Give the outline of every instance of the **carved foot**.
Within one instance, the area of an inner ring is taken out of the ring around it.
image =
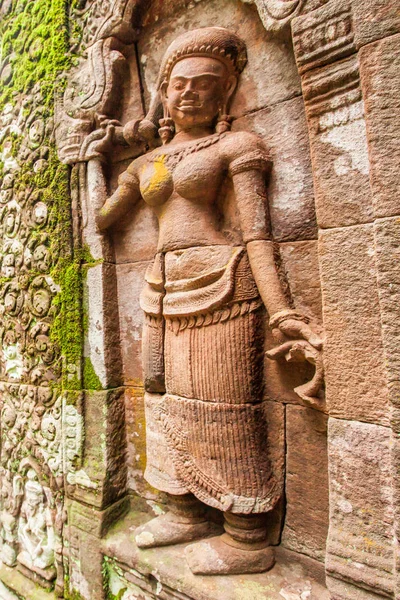
[[[215,537],[189,545],[185,550],[186,559],[192,572],[196,575],[221,575],[238,574],[259,573],[264,572],[273,567],[275,561],[272,547],[266,547],[259,549],[253,549],[249,543],[245,549],[229,545],[229,538],[226,533],[221,536]]]
[[[215,526],[206,520],[194,519],[190,520],[186,518],[183,523],[181,518],[170,512],[153,519],[147,523],[137,528],[135,532],[135,540],[138,547],[143,549],[189,542],[206,537],[215,533]]]

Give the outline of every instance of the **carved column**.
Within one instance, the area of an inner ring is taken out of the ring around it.
[[[382,101],[378,89],[382,83],[376,79],[377,56],[383,56],[375,43],[357,52],[361,45],[371,41],[371,35],[386,36],[396,27],[392,3],[382,1],[377,9],[383,15],[381,28],[372,28],[366,4],[359,1],[352,3],[331,1],[327,5],[294,20],[292,27],[297,63],[302,80],[311,144],[319,235],[319,249],[326,337],[325,354],[327,401],[330,414],[329,429],[330,518],[326,565],[328,586],[335,600],[397,598],[393,541],[394,529],[393,509],[399,501],[393,474],[398,466],[397,449],[393,444],[398,432],[396,396],[396,360],[393,349],[398,340],[391,287],[399,281],[393,254],[397,232],[395,221],[383,217],[399,214],[394,207],[393,184],[382,150],[385,134],[381,125],[385,118],[384,108],[399,106],[393,94]],[[383,74],[392,54],[387,48],[386,63],[380,65],[379,72]],[[394,120],[388,136],[394,148]],[[367,75],[375,66],[375,78]]]
[[[116,272],[113,249],[107,237],[100,235],[94,222],[95,204],[106,186],[102,163],[96,158],[88,160],[81,157],[82,149],[101,120],[117,116],[121,95],[115,96],[116,86],[120,91],[121,79],[126,63],[123,53],[123,41],[131,38],[130,20],[132,4],[125,1],[102,6],[94,3],[80,18],[84,28],[79,50],[82,55],[78,66],[71,75],[57,119],[57,140],[60,159],[71,166],[71,189],[75,250],[81,258],[83,343],[82,373],[84,441],[80,468],[69,481],[67,502],[68,522],[66,533],[69,542],[68,561],[69,591],[85,598],[101,599],[105,597],[106,591],[103,579],[103,559],[99,542],[112,522],[116,521],[127,510],[129,503],[126,493],[125,424],[117,295]],[[113,30],[116,36],[109,35],[109,30]]]

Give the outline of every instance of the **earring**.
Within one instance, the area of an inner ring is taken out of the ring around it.
[[[220,107],[219,112],[219,114],[216,126],[216,133],[221,134],[231,130],[231,126],[233,119],[233,117],[227,114],[226,113],[226,105],[223,106],[225,107]]]
[[[164,145],[170,142],[173,137],[175,132],[174,123],[171,117],[169,116],[168,109],[164,106],[164,118],[159,120],[160,127],[158,131],[163,144]]]

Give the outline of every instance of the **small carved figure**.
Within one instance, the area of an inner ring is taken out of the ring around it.
[[[206,516],[205,504],[223,511],[225,533],[187,546],[185,553],[190,567],[195,574],[264,572],[274,564],[273,550],[268,546],[264,514],[273,509],[282,492],[273,475],[268,453],[267,432],[262,401],[265,306],[270,316],[270,326],[288,338],[305,341],[296,351],[305,353],[305,348],[321,349],[321,341],[310,327],[306,317],[289,307],[277,273],[268,216],[265,177],[272,165],[267,150],[256,134],[230,131],[231,119],[227,109],[247,60],[244,42],[226,28],[210,27],[185,33],[172,43],[163,58],[157,88],[164,113],[158,132],[162,144],[132,162],[119,179],[117,190],[97,212],[97,226],[103,231],[122,218],[142,197],[159,219],[158,253],[146,276],[140,304],[145,314],[143,338],[147,444],[147,464],[145,476],[150,485],[169,494],[170,511],[136,530],[137,545],[143,548],[192,541],[209,536],[212,530]],[[220,229],[220,200],[226,177],[232,179],[240,221],[243,243],[233,244]],[[90,169],[100,172],[104,154],[121,134],[111,122],[100,140],[97,132],[85,149]],[[153,135],[156,128],[150,118],[126,125],[122,134],[131,145]]]
[[[18,531],[18,535],[21,546],[21,551],[18,556],[18,561],[29,569],[38,573],[48,579],[54,579],[56,574],[54,566],[55,559],[54,554],[55,540],[54,527],[52,521],[50,509],[47,504],[43,486],[42,486],[34,469],[29,469],[27,473],[27,480],[25,486],[24,500],[21,507]]]
[[[21,505],[23,493],[22,479],[19,475],[13,474],[8,468],[0,467],[0,480],[1,484],[0,491],[0,542],[1,546],[0,553],[0,559],[9,566],[13,567],[16,563],[18,548],[18,516]],[[2,417],[6,422],[8,427],[12,427],[16,418],[16,414],[10,415],[10,410],[6,411],[3,408]]]

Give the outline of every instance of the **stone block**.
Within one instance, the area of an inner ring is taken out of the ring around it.
[[[383,217],[400,214],[399,198],[400,188],[398,173],[398,167],[400,160],[400,134],[399,130],[400,110],[400,34],[363,47],[359,53],[360,71],[365,109],[365,118],[367,127],[368,147],[370,163],[370,177],[373,196],[374,213],[378,217]],[[374,15],[376,9],[374,3]],[[397,5],[399,16],[400,11]]]
[[[367,423],[339,420],[332,417],[329,422],[328,439],[330,483],[330,524],[328,540],[326,566],[328,574],[332,577],[350,582],[354,586],[385,597],[392,597],[394,584],[393,579],[394,558],[393,534],[393,498],[390,447],[391,443],[391,432],[389,428]],[[360,591],[360,595],[338,596],[348,598],[369,598],[368,594],[363,596]]]
[[[88,506],[69,499],[67,501],[66,509],[68,513],[68,524],[73,528],[89,534],[95,537],[100,538],[104,537],[112,526],[130,510],[130,504],[128,496],[124,496],[123,498],[112,504],[104,510],[99,510],[92,506]]]
[[[84,385],[86,389],[98,390],[104,388],[111,388],[119,386],[122,382],[120,343],[118,315],[118,307],[115,301],[117,289],[115,265],[105,262],[84,266],[84,320],[85,330],[84,353]]]
[[[310,317],[313,322],[322,323],[322,306],[321,289],[319,269],[318,246],[317,240],[308,240],[310,241],[289,242],[280,244],[280,254],[283,268],[290,286],[290,292],[296,309]]]
[[[369,0],[352,0],[352,8],[354,23],[356,46],[359,48],[377,40],[390,36],[400,32],[400,14],[398,0],[376,0],[372,2]]]
[[[243,117],[234,122],[233,130],[240,130],[251,131],[258,134],[264,141],[270,152],[273,163],[268,189],[269,204],[273,234],[276,241],[290,241],[316,238],[316,230],[314,196],[308,134],[302,98],[297,98]]]
[[[150,262],[139,262],[117,265],[118,299],[121,343],[124,383],[127,385],[143,386],[142,358],[142,333],[143,313],[139,303],[139,298],[141,290],[144,284],[144,274]]]
[[[389,424],[388,397],[381,332],[380,310],[376,278],[375,249],[372,224],[321,232],[319,250],[325,334],[324,361],[326,372],[326,387],[327,403],[331,416],[385,424]]]
[[[146,104],[154,91],[161,59],[168,45],[180,34],[188,30],[215,25],[217,16],[218,25],[233,30],[247,43],[248,63],[244,71],[232,105],[231,114],[238,116],[263,107],[273,105],[300,94],[301,90],[299,78],[295,64],[291,43],[284,38],[273,37],[266,32],[255,7],[236,0],[204,0],[200,3],[185,4],[185,8],[180,13],[178,18],[164,13],[169,8],[161,6],[149,14],[138,44],[139,60],[143,75],[143,81]]]
[[[0,567],[0,598],[6,600],[19,600],[22,598],[32,600],[57,600],[58,597],[54,591],[45,590],[39,586],[33,580],[26,577],[15,568],[11,568],[2,563]]]
[[[281,263],[280,272],[283,278],[283,286],[289,282],[291,296],[296,308],[311,318],[314,328],[319,331],[322,321],[322,311],[320,281],[318,259],[318,242],[314,240],[299,242],[288,242],[280,244],[280,251]],[[313,372],[313,368],[306,364],[288,363],[284,360],[272,361],[267,359],[265,363],[265,392],[267,397],[281,402],[298,404],[302,402],[293,389],[311,379]],[[276,345],[276,341],[267,329],[266,346],[269,349]]]
[[[351,9],[351,4],[349,0],[335,0],[322,5],[314,10],[307,11],[292,20],[292,34],[297,65],[301,75],[305,72],[337,61],[355,52],[353,24]]]
[[[113,390],[97,392],[86,392],[84,400],[84,406],[85,438],[82,465],[81,469],[75,473],[75,484],[74,498],[102,510],[125,494],[126,486],[126,443],[124,419],[125,417],[123,393],[123,388]]]
[[[289,559],[277,550],[277,563],[269,572],[249,575],[210,576],[192,575],[184,556],[185,544],[164,547],[145,550],[138,550],[132,533],[149,516],[134,512],[128,514],[124,521],[113,528],[102,542],[102,550],[106,558],[106,568],[114,595],[120,594],[122,589],[128,588],[128,596],[138,600],[147,599],[172,600],[178,598],[182,600],[253,600],[329,600],[329,595],[324,585],[318,582],[303,563]]]
[[[287,452],[286,475],[286,498],[287,502],[285,522],[282,538],[282,546],[319,560],[324,561],[329,521],[328,517],[329,509],[327,437],[327,416],[319,411],[298,406],[286,406],[286,438]]]
[[[400,334],[400,325],[398,315],[398,310],[400,299],[400,219],[396,217],[375,220],[374,229],[377,263],[377,273],[381,315],[383,344],[385,351],[385,361],[388,379],[390,383],[398,382],[400,378],[400,349],[398,341]],[[393,406],[400,407],[400,399],[392,385],[390,395]]]
[[[144,411],[144,393],[142,388],[135,388],[127,387],[125,391],[125,418],[127,441],[127,467],[128,471],[127,482],[128,488],[143,495],[141,489],[144,483],[143,476],[145,468],[146,458],[145,412]]]
[[[107,591],[104,586],[103,571],[103,556],[100,548],[99,539],[94,535],[75,527],[69,526],[69,558],[68,565],[67,592],[70,597],[77,597],[86,600],[106,600],[107,596]]]
[[[382,600],[389,597],[374,593],[365,589],[360,589],[360,587],[353,585],[349,582],[334,578],[334,577],[329,576],[326,578],[327,586],[330,592],[330,596],[331,600]]]
[[[127,468],[127,486],[129,490],[136,493],[148,503],[147,508],[151,510],[154,506],[154,502],[162,502],[166,500],[162,493],[150,486],[144,478],[144,474],[146,463],[146,429],[144,401],[144,393],[143,388],[126,387],[125,392],[125,422],[127,442],[127,452],[126,456]]]
[[[359,82],[359,69],[356,57],[352,56],[339,62],[306,72],[302,78],[303,89],[309,130],[317,217],[319,227],[324,228],[340,227],[373,221],[373,214],[369,175],[368,148],[363,104]]]

